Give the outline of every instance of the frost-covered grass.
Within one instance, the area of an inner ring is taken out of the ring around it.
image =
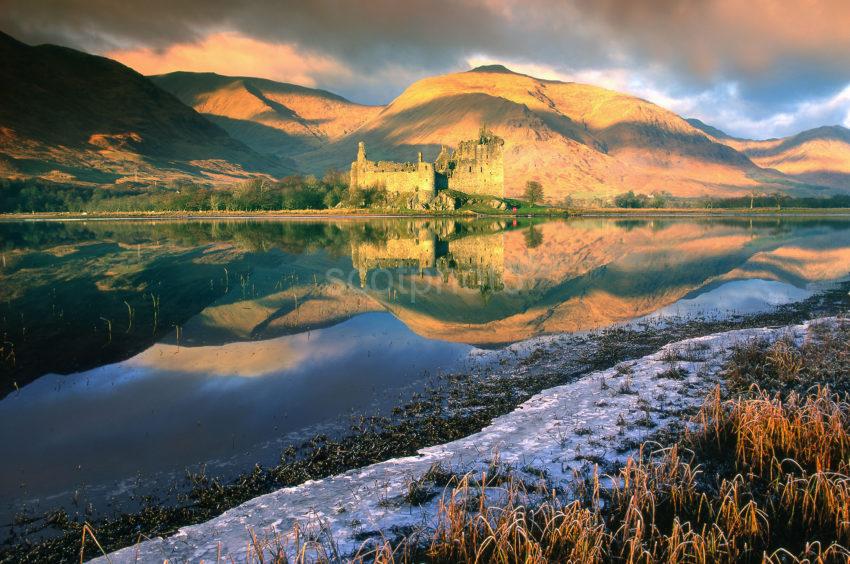
[[[801,348],[839,322],[834,321],[783,328],[742,330],[688,340],[666,346],[658,353],[543,391],[476,433],[452,442],[420,450],[418,455],[398,458],[261,496],[200,525],[185,527],[172,537],[148,541],[109,555],[113,562],[160,560],[195,561],[222,558],[239,562],[257,560],[259,550],[267,562],[276,558],[343,559],[391,548],[395,558],[450,560],[456,556],[426,551],[435,541],[452,494],[461,486],[499,512],[500,501],[513,499],[527,512],[562,510],[581,500],[581,510],[600,511],[607,555],[613,554],[617,531],[627,515],[614,516],[613,481],[600,478],[599,508],[588,493],[593,474],[621,476],[616,482],[625,485],[624,468],[650,469],[663,462],[674,443],[680,456],[700,479],[694,482],[700,494],[711,495],[723,484],[704,482],[704,476],[726,476],[729,488],[741,481],[734,477],[743,471],[734,460],[720,456],[736,452],[735,448],[714,449],[696,447],[696,430],[684,437],[685,423],[698,414],[704,398],[730,374],[737,352],[754,342],[773,343],[783,339]],[[660,500],[667,486],[658,481],[661,490],[652,494]],[[676,534],[685,534],[685,521],[680,519]],[[643,523],[664,532],[660,521]],[[704,513],[697,523],[706,525],[709,513]],[[466,513],[475,521],[471,504]],[[749,494],[738,484],[736,492]]]
[[[722,371],[732,390],[725,398],[720,383],[710,392],[683,435],[667,447],[646,442],[613,473],[577,473],[566,491],[545,483],[530,484],[521,474],[499,468],[450,478],[430,526],[402,539],[384,540],[354,554],[353,560],[384,562],[566,562],[838,562],[850,559],[850,408],[846,389],[836,394],[829,385],[842,388],[850,377],[850,326],[839,322],[810,325],[803,334],[790,332],[772,341],[764,334],[735,346]],[[666,349],[663,360],[672,363],[706,350],[701,343],[684,349]],[[312,550],[302,550],[296,558],[305,559],[333,557],[316,545]],[[808,387],[818,375],[828,378],[827,384]],[[621,367],[624,376],[633,373]]]
[[[388,541],[355,557],[380,562],[568,562],[753,562],[846,561],[850,556],[850,479],[848,475],[850,405],[823,387],[804,397],[792,393],[786,400],[760,392],[751,397],[722,400],[719,387],[706,400],[689,434],[669,448],[653,450],[647,443],[616,472],[604,477],[597,473],[577,479],[568,495],[548,488],[531,489],[518,478],[464,475],[441,499],[433,531],[428,538],[415,537],[394,543]]]
[[[787,336],[773,342],[756,339],[736,348],[730,361],[726,378],[733,391],[742,393],[755,383],[763,389],[786,396],[791,393],[806,394],[813,386],[829,386],[834,393],[845,394],[850,393],[850,327],[844,322],[835,323],[812,324],[809,337],[800,343]]]
[[[644,442],[635,456],[610,475],[577,476],[567,493],[548,487],[533,489],[516,477],[465,475],[442,497],[431,537],[389,542],[357,556],[382,562],[411,561],[587,562],[602,561],[649,562],[813,562],[846,561],[850,556],[850,411],[846,386],[850,375],[850,326],[840,322],[811,325],[802,337],[790,333],[770,342],[764,335],[737,345],[723,369],[732,391],[725,400],[719,385],[710,393],[682,437],[666,448]],[[668,349],[665,356],[671,363],[683,357],[682,350]]]
[[[112,561],[221,559],[238,562],[354,560],[386,562],[524,561],[737,562],[846,561],[850,553],[850,409],[845,388],[850,360],[850,324],[832,319],[788,328],[738,331],[675,343],[655,354],[540,393],[472,437],[420,451],[419,456],[398,459],[262,497],[203,525],[185,528],[173,538],[152,540],[110,555]]]

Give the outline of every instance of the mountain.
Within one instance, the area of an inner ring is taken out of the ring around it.
[[[150,77],[153,82],[220,126],[232,136],[259,152],[288,156],[314,149],[350,133],[381,111],[381,107],[356,104],[327,91],[251,77],[232,77],[209,73],[174,72]]]
[[[694,127],[705,133],[714,139],[722,142],[726,140],[733,140],[735,139],[721,130],[695,118],[686,118],[687,122]]]
[[[763,140],[753,140],[733,138],[715,128],[703,124],[703,130],[719,142],[723,143],[747,155],[753,162],[766,169],[774,169],[798,181],[830,188],[846,190],[850,189],[850,129],[840,126],[824,126],[804,131],[788,137]]]
[[[698,120],[687,120],[646,100],[590,85],[539,79],[495,65],[419,80],[386,106],[359,105],[327,91],[256,78],[180,72],[146,78],[115,61],[52,45],[28,46],[0,33],[0,176],[106,184],[187,178],[225,183],[259,174],[279,176],[297,171],[322,174],[327,168],[348,169],[360,140],[365,141],[371,158],[413,161],[420,149],[432,160],[441,148],[475,137],[483,124],[505,139],[506,192],[510,196],[521,195],[528,180],[541,180],[548,200],[605,198],[630,190],[645,193],[665,191],[681,197],[742,195],[754,191],[783,191],[797,195],[820,194],[850,187],[850,134],[842,127],[821,128],[784,139],[753,141],[734,138]]]
[[[0,169],[4,176],[38,176],[62,180],[108,183],[148,177],[164,179],[190,177],[220,180],[244,177],[252,173],[278,174],[290,170],[278,160],[259,155],[140,74],[112,60],[53,45],[29,46],[0,32],[0,156]]]
[[[442,145],[455,146],[459,140],[474,138],[483,123],[505,140],[505,174],[507,195],[520,195],[528,179],[542,180],[548,201],[559,201],[568,195],[583,198],[604,197],[630,190],[641,192],[667,191],[680,196],[725,195],[747,193],[757,186],[771,185],[778,189],[787,188],[788,182],[779,172],[762,170],[741,152],[713,138],[679,116],[645,100],[590,85],[544,80],[512,72],[503,66],[492,65],[465,72],[427,78],[414,83],[384,109],[367,120],[358,130],[318,149],[295,157],[300,168],[318,172],[328,167],[346,168],[356,153],[356,142],[364,140],[373,159],[413,160],[418,150],[425,148],[426,158],[434,158]]]

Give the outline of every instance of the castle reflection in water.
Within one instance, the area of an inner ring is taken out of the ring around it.
[[[376,270],[399,269],[417,269],[421,274],[427,269],[436,269],[446,283],[450,277],[455,279],[460,287],[478,289],[483,291],[494,292],[504,289],[505,247],[504,242],[506,223],[499,220],[474,233],[464,233],[457,222],[448,222],[410,226],[411,230],[393,233],[381,241],[351,241],[352,266],[358,271],[361,287],[368,287],[370,274]]]

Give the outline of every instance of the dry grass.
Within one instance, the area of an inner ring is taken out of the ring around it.
[[[412,549],[409,543],[385,543],[360,555],[359,559],[383,562],[431,561],[436,562],[813,562],[846,561],[850,552],[850,479],[846,474],[850,444],[847,426],[850,406],[823,388],[804,398],[795,395],[787,400],[758,393],[753,397],[724,401],[717,390],[707,398],[689,434],[671,448],[650,451],[648,444],[614,476],[580,478],[570,496],[551,490],[530,490],[518,480],[492,482],[485,474],[477,480],[467,474],[442,497],[431,540]],[[730,456],[717,456],[721,449]]]
[[[746,393],[749,387],[755,383],[764,390],[781,393],[784,397],[793,391],[803,395],[816,385],[829,386],[833,392],[841,394],[850,393],[850,324],[844,319],[836,325],[825,324],[814,326],[807,339],[799,345],[789,336],[770,344],[759,341],[752,341],[736,348],[728,367],[726,377],[732,390],[739,393]]]
[[[434,561],[521,562],[850,562],[850,406],[846,393],[850,341],[847,326],[816,329],[809,340],[798,346],[789,337],[772,344],[749,343],[737,350],[727,368],[728,381],[740,392],[731,399],[723,399],[719,386],[705,401],[686,434],[672,447],[653,450],[648,443],[613,476],[576,478],[575,489],[568,494],[551,489],[529,490],[516,479],[494,485],[484,475],[479,481],[465,475],[440,501],[438,518],[428,542],[412,548],[408,543],[385,544],[359,557],[380,562]],[[810,387],[821,380],[839,386],[840,395],[827,386]]]
[[[684,436],[666,449],[647,443],[613,475],[576,475],[568,493],[541,480],[530,486],[498,464],[482,475],[454,476],[444,468],[434,468],[410,485],[409,502],[426,503],[431,486],[445,487],[434,522],[403,538],[367,540],[353,560],[360,562],[635,562],[765,562],[850,562],[850,397],[827,386],[808,387],[811,382],[828,374],[828,381],[841,385],[848,377],[848,329],[841,327],[814,331],[813,338],[799,346],[789,338],[773,344],[749,343],[737,350],[726,369],[731,386],[747,389],[725,399],[719,386],[707,397]],[[288,536],[261,542],[251,536],[249,562],[291,562],[293,551],[295,562],[339,561],[333,539],[322,529],[307,535],[297,530]],[[285,555],[284,546],[290,546],[290,560]]]

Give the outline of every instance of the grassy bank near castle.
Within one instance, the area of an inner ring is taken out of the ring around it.
[[[545,188],[533,182],[538,190],[534,198],[506,198],[483,195],[472,195],[450,190],[443,191],[433,200],[421,206],[415,195],[388,193],[381,189],[350,190],[345,175],[330,171],[320,179],[312,176],[292,176],[280,180],[256,179],[225,188],[189,183],[173,183],[167,186],[127,185],[105,187],[99,186],[64,185],[41,180],[0,180],[0,217],[13,219],[32,218],[123,217],[169,217],[342,216],[529,216],[552,217],[578,215],[668,216],[673,215],[821,215],[850,214],[850,196],[832,196],[824,198],[791,198],[780,195],[718,199],[685,199],[655,194],[651,197],[630,192],[606,199],[541,204],[545,199]]]
[[[234,187],[218,188],[188,183],[165,186],[121,186],[109,187],[69,186],[34,180],[0,181],[0,216],[11,218],[54,217],[116,217],[139,216],[145,217],[276,216],[306,215],[311,216],[433,216],[524,215],[557,216],[569,213],[566,208],[535,204],[522,199],[466,194],[454,191],[443,191],[432,201],[422,204],[412,194],[393,194],[377,188],[349,190],[345,176],[338,173],[328,173],[322,178],[295,176],[276,181],[255,179]]]

